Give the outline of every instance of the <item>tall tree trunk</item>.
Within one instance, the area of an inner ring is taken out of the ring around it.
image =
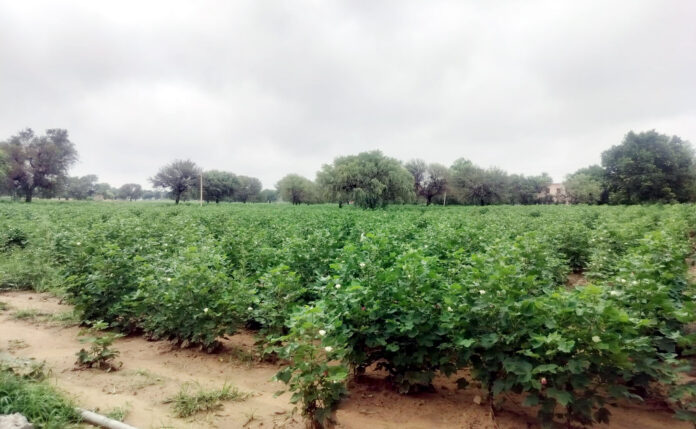
[[[177,194],[175,200],[175,204],[177,204],[178,206],[180,199],[180,194]]]
[[[32,202],[33,192],[33,188],[28,188],[25,192],[25,201],[26,203],[30,203]]]

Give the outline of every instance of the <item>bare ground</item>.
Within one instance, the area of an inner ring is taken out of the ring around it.
[[[283,388],[281,384],[269,380],[281,367],[252,360],[254,339],[251,333],[240,333],[225,342],[222,353],[210,355],[193,350],[174,349],[168,342],[150,342],[141,337],[130,337],[117,340],[115,346],[121,353],[119,359],[124,364],[120,371],[108,373],[96,370],[74,371],[75,354],[82,346],[77,337],[78,327],[36,321],[30,318],[18,320],[11,316],[15,311],[31,309],[48,314],[63,313],[71,309],[50,295],[27,292],[0,293],[0,300],[11,307],[0,313],[0,349],[19,357],[29,357],[45,361],[52,371],[52,379],[58,387],[73,397],[80,406],[105,413],[116,407],[126,407],[129,411],[124,421],[139,428],[304,428],[301,418],[293,416],[288,394],[275,398],[273,393]],[[452,379],[436,379],[436,392],[405,396],[396,394],[386,386],[381,373],[370,373],[350,383],[351,396],[342,402],[336,414],[337,427],[349,429],[369,428],[388,429],[444,428],[495,429],[533,428],[538,427],[527,410],[509,403],[493,417],[489,406],[475,404],[476,396],[482,394],[475,389],[457,390]],[[219,388],[226,382],[254,395],[243,402],[226,402],[222,410],[188,419],[180,419],[173,416],[170,405],[164,403],[165,399],[177,393],[184,382],[197,382],[208,388]],[[689,428],[691,426],[673,419],[669,410],[659,403],[638,406],[630,405],[612,408],[612,424],[597,426],[625,429]]]

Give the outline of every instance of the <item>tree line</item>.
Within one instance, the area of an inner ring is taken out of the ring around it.
[[[405,163],[376,151],[338,157],[332,163],[323,165],[314,180],[295,174],[288,174],[277,183],[274,189],[263,189],[260,179],[218,170],[204,171],[190,160],[176,160],[162,167],[150,180],[156,190],[143,190],[140,184],[129,183],[117,188],[99,182],[96,174],[73,178],[67,175],[68,169],[77,160],[77,152],[65,129],[48,129],[45,135],[37,135],[30,129],[25,129],[0,144],[0,192],[30,202],[33,197],[83,199],[94,198],[131,200],[171,198],[178,204],[181,200],[198,199],[201,185],[203,199],[207,202],[273,202],[279,199],[294,204],[328,203],[353,204],[366,208],[375,208],[397,203],[490,205],[495,204],[533,204],[561,202],[592,204],[619,204],[689,202],[696,201],[696,164],[691,144],[677,136],[666,136],[653,130],[639,133],[628,132],[621,143],[603,152],[600,165],[588,166],[566,176],[563,186],[566,192],[556,195],[549,194],[552,178],[547,173],[531,176],[510,174],[499,168],[483,168],[464,158],[457,159],[449,166],[416,159]]]

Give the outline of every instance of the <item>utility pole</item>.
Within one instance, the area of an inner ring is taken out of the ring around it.
[[[443,206],[447,205],[446,204],[447,193],[445,190],[444,195],[443,202]]]
[[[200,178],[200,205],[202,208],[203,202],[203,174],[201,171]]]

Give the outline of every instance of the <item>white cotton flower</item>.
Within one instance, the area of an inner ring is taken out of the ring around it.
[[[620,295],[620,292],[615,290],[611,290],[613,291],[610,291],[610,295],[612,296],[616,296]]]
[[[340,289],[341,287],[341,285],[340,284],[336,284],[335,287],[336,289]]]
[[[452,307],[449,307],[448,305],[447,309],[450,313],[451,312],[453,311]]]
[[[76,245],[79,246],[81,245],[81,242],[76,242]]]
[[[363,262],[362,262],[358,265],[362,268],[363,268],[367,265]]]
[[[167,277],[166,280],[167,282],[171,282],[172,279],[169,277]]]
[[[328,346],[324,348],[326,352],[330,352],[328,353],[332,352],[333,348],[330,346]]]
[[[248,307],[247,310],[249,311],[253,311],[253,308],[252,307]]]
[[[479,292],[481,295],[485,295],[486,293],[486,291],[484,290],[479,290]]]
[[[638,281],[634,280],[629,283],[633,286],[637,285],[638,283]]]
[[[206,313],[210,310],[206,307],[206,308],[203,309],[203,312]]]
[[[592,341],[596,343],[599,343],[601,341],[600,337],[595,335],[595,336],[592,337]]]
[[[318,332],[320,336],[324,336],[326,333],[326,331],[322,329],[323,330],[319,330]]]
[[[626,283],[626,279],[622,278],[621,278],[618,280],[622,283]]]

